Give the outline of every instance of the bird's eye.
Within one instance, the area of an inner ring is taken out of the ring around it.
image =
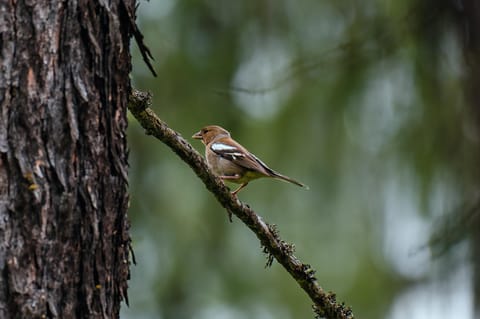
[[[203,131],[202,129],[202,134],[204,134],[208,132],[208,129],[204,129]]]

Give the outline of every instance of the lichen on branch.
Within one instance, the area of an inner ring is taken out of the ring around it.
[[[302,262],[293,254],[295,246],[282,240],[276,226],[267,223],[254,211],[247,205],[241,202],[231,194],[229,190],[220,179],[211,172],[202,156],[178,133],[170,128],[150,109],[151,101],[151,94],[133,89],[130,98],[128,107],[131,112],[145,130],[147,134],[155,137],[172,149],[184,162],[188,164],[218,201],[227,211],[229,215],[233,214],[252,230],[260,241],[264,251],[267,255],[267,265],[271,265],[274,258],[278,261],[309,296],[314,303],[313,308],[317,318],[340,319],[353,319],[354,316],[350,308],[337,302],[334,293],[324,291],[315,277],[315,270],[309,265]]]

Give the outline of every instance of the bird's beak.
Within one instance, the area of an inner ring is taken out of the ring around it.
[[[195,139],[199,139],[201,140],[203,138],[201,133],[200,131],[196,133],[191,137]]]

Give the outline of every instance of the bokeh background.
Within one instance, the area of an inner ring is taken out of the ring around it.
[[[229,129],[234,137],[273,168],[311,186],[309,192],[290,184],[264,179],[252,183],[238,196],[269,222],[277,225],[282,239],[295,244],[297,256],[317,270],[316,277],[324,289],[336,292],[337,298],[353,308],[356,317],[374,319],[474,318],[474,256],[467,223],[478,185],[478,124],[465,93],[469,70],[464,61],[464,50],[456,23],[446,12],[461,11],[461,1],[452,1],[452,7],[444,8],[440,5],[451,1],[360,1],[316,0],[287,1],[158,0],[139,4],[138,23],[153,54],[157,78],[152,77],[133,42],[134,62],[132,81],[136,88],[153,92],[154,109],[163,120],[189,140],[203,155],[203,145],[189,137],[206,124],[217,124]],[[227,215],[191,170],[162,143],[145,134],[134,118],[130,117],[129,137],[132,238],[137,261],[130,282],[130,307],[123,306],[121,318],[265,319],[314,318],[309,298],[277,263],[265,270],[266,259],[255,236],[238,219],[229,224]]]

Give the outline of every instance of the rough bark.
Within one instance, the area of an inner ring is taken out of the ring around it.
[[[129,79],[130,65],[129,42],[134,1],[125,0],[95,1],[18,0],[14,1],[0,1],[0,318],[118,318],[121,299],[126,297],[127,281],[129,274],[129,238],[126,212],[128,203],[127,188],[126,104],[130,87]]]

